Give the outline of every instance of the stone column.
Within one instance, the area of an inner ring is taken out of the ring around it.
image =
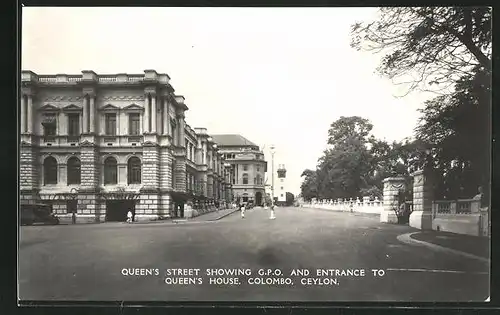
[[[202,157],[201,164],[207,164],[207,145],[205,141],[202,144],[202,155],[201,155]]]
[[[144,133],[149,133],[150,129],[149,120],[149,93],[146,93],[145,95],[144,108],[144,122],[143,120]]]
[[[90,102],[89,117],[89,132],[93,134],[94,134],[96,129],[95,110],[95,95],[89,95]],[[117,119],[119,118],[118,116]]]
[[[86,93],[83,97],[83,106],[82,104],[83,110],[83,132],[84,134],[88,133],[88,129],[89,113],[89,109],[87,104],[87,100],[88,96]]]
[[[163,102],[163,115],[164,119],[163,124],[164,124],[163,131],[163,135],[169,135],[170,133],[170,121],[169,108],[168,97],[166,96],[162,96],[164,101]]]
[[[179,125],[178,132],[178,144],[176,145],[183,147],[185,146],[185,122],[184,118],[185,118],[183,114],[180,114],[177,116],[178,120],[178,127]]]
[[[31,93],[29,96],[28,94],[27,105],[27,132],[30,134],[34,133],[33,132],[33,96]]]
[[[21,133],[23,133],[27,132],[26,124],[27,122],[27,112],[26,95],[24,94],[22,94],[21,101]]]
[[[397,223],[398,219],[396,213],[398,209],[398,194],[400,190],[405,190],[405,179],[402,177],[391,177],[383,180],[384,185],[383,194],[383,209],[380,215],[380,222],[391,223]]]
[[[157,133],[157,115],[156,98],[156,94],[151,94],[151,130],[149,130],[153,133]]]
[[[410,216],[409,226],[424,230],[428,229],[432,229],[432,212],[433,190],[433,184],[429,172],[422,170],[418,170],[412,174],[414,179],[413,190],[413,211]]]

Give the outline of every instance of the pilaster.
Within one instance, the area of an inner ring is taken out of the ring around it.
[[[143,148],[142,173],[142,184],[145,189],[158,189],[160,182],[159,151],[159,147],[157,144],[148,142],[150,143],[144,143]]]
[[[160,161],[159,165],[160,171],[160,189],[173,189],[172,180],[172,168],[173,158],[169,147],[165,147],[161,146],[159,150],[159,157]]]
[[[20,189],[23,190],[32,191],[38,188],[38,171],[39,167],[37,167],[38,162],[38,151],[36,147],[27,142],[22,141],[20,149]]]
[[[95,136],[82,136],[80,147],[81,155],[81,182],[80,187],[85,190],[94,191],[98,188],[99,180],[98,153],[99,155],[98,147],[95,143]]]
[[[139,202],[136,206],[135,213],[135,221],[153,221],[158,220],[161,212],[160,207],[161,209],[161,200],[159,190],[150,189],[142,189]]]
[[[95,191],[91,191],[85,192],[80,191],[77,198],[77,204],[76,223],[85,223],[104,222],[106,216],[101,214],[100,208],[101,204]]]
[[[185,157],[181,156],[177,157],[175,157],[176,161],[175,166],[174,172],[175,170],[175,188],[177,191],[186,192],[186,161]]]

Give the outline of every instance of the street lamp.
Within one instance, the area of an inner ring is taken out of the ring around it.
[[[272,158],[272,162],[271,166],[272,170],[272,181],[271,185],[272,197],[272,204],[274,204],[274,162],[275,146],[273,145],[270,146],[270,151]]]

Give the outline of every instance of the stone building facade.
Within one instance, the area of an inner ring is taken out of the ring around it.
[[[232,187],[233,201],[237,201],[246,202],[251,201],[258,205],[262,205],[265,200],[265,174],[267,171],[267,163],[264,158],[264,154],[257,145],[240,135],[230,134],[222,134],[218,135],[212,135],[212,139],[216,142],[226,162],[226,168],[229,174],[228,178]]]
[[[208,211],[218,206],[223,208],[231,199],[230,174],[225,173],[225,161],[216,144],[207,133],[205,128],[192,128],[186,123],[185,114],[188,109],[183,96],[176,95],[167,74],[160,74],[153,70],[145,70],[143,74],[99,75],[92,71],[84,71],[79,75],[38,75],[30,71],[22,71],[22,80],[20,110],[20,193],[21,203],[50,203],[55,214],[62,219],[75,219],[82,222],[123,221],[128,210],[132,211],[136,220],[157,220],[182,215],[186,204]]]

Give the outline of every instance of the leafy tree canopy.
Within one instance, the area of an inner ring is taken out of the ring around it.
[[[492,67],[491,55],[492,51],[491,39],[492,35],[492,8],[456,7],[385,7],[379,9],[379,16],[376,20],[366,23],[357,23],[352,26],[352,37],[351,46],[359,50],[365,50],[382,54],[383,58],[378,69],[378,73],[401,83],[408,84],[408,92],[416,89],[446,92],[459,78],[473,69],[479,67],[491,73]]]

